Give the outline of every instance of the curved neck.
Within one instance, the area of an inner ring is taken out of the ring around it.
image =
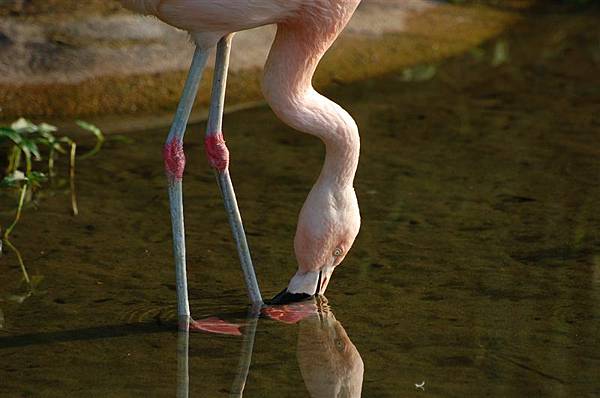
[[[346,21],[342,17],[342,23],[327,29],[287,24],[280,24],[269,58],[265,67],[265,78],[263,82],[263,91],[276,114],[286,123],[297,130],[319,137],[326,145],[326,158],[317,184],[325,183],[334,185],[339,188],[352,185],[357,168],[360,148],[360,140],[356,123],[353,119],[342,107],[317,92],[312,85],[312,77],[323,54],[336,37]]]
[[[324,97],[320,96],[322,105],[319,117],[328,120],[330,125],[326,131],[313,131],[312,133],[317,136],[324,142],[326,150],[325,160],[317,184],[325,183],[331,186],[339,188],[352,187],[358,164],[360,152],[360,138],[356,124],[347,112],[337,105]]]
[[[337,104],[317,92],[310,85],[302,95],[296,98],[295,102],[301,106],[287,108],[290,112],[283,117],[292,127],[321,139],[325,145],[326,151],[325,160],[317,184],[327,184],[339,188],[352,186],[358,164],[360,151],[360,138],[357,125],[351,116]]]
[[[359,156],[359,148],[336,148],[335,150],[331,150],[329,146],[326,146],[326,157],[317,183],[327,183],[328,185],[341,188],[346,187],[352,187],[357,168]]]

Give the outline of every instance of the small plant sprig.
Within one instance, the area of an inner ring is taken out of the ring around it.
[[[56,174],[55,167],[55,160],[60,155],[69,155],[69,176],[72,213],[78,215],[78,210],[75,189],[75,165],[77,146],[74,140],[67,136],[57,137],[55,133],[59,130],[54,126],[44,123],[37,125],[25,119],[21,118],[8,127],[0,127],[0,145],[8,141],[7,164],[4,177],[0,181],[0,189],[12,189],[19,193],[14,220],[4,231],[0,225],[0,255],[2,251],[2,242],[16,254],[24,280],[31,291],[32,283],[19,250],[12,243],[9,238],[11,233],[20,220],[23,207],[35,190],[41,188],[43,183],[54,178]],[[103,133],[94,125],[81,121],[77,121],[77,125],[81,128],[92,133],[96,138],[96,144],[91,150],[78,157],[82,159],[93,157],[101,148],[105,139]],[[40,148],[45,148],[47,152],[47,172],[33,171],[33,161],[43,161]]]
[[[13,173],[5,177],[0,183],[0,188],[18,188],[19,194],[18,203],[15,216],[11,224],[2,232],[2,228],[0,225],[0,233],[2,233],[2,238],[0,242],[6,244],[16,255],[25,281],[27,285],[31,285],[31,278],[30,278],[19,250],[13,245],[9,238],[12,231],[20,220],[23,207],[28,190],[40,187],[41,183],[46,180],[46,176],[43,173],[32,171],[26,176],[22,171],[16,170]],[[0,243],[0,252],[3,246]]]

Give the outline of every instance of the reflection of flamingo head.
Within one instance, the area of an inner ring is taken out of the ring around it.
[[[313,315],[301,321],[300,326],[297,353],[298,360],[303,378],[312,398],[352,398],[361,396],[364,367],[360,354],[341,325],[330,311],[325,309],[317,315]]]

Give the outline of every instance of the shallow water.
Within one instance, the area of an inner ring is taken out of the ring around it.
[[[326,292],[332,312],[309,316],[295,325],[262,318],[258,320],[244,397],[284,397],[333,396],[326,386],[355,388],[363,361],[362,392],[363,397],[435,396],[444,397],[600,396],[600,120],[597,111],[600,104],[600,33],[597,12],[571,14],[540,13],[530,16],[500,39],[469,53],[431,68],[391,74],[380,79],[331,88],[328,94],[353,113],[362,131],[362,156],[356,183],[364,225],[354,247]],[[13,235],[32,273],[45,276],[37,292],[19,305],[7,298],[18,290],[20,274],[13,255],[2,258],[0,311],[0,397],[167,396],[228,396],[239,373],[240,350],[248,354],[248,338],[201,333],[179,336],[174,328],[175,300],[168,207],[161,153],[165,131],[146,131],[130,135],[136,143],[111,142],[93,161],[81,162],[78,178],[79,218],[68,217],[68,195],[58,190],[40,200],[37,210],[30,208]],[[291,249],[297,214],[319,170],[324,150],[314,138],[294,132],[275,119],[267,107],[228,115],[224,127],[232,155],[232,173],[263,294],[269,296],[282,289],[295,267]],[[216,316],[252,333],[253,318],[246,319],[246,293],[213,175],[202,156],[202,125],[193,125],[188,132],[185,203],[192,314],[198,319]],[[425,81],[405,81],[420,74]],[[425,381],[424,391],[414,386]]]

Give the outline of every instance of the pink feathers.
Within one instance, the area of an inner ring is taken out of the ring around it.
[[[164,146],[163,153],[165,168],[169,177],[175,179],[182,179],[185,167],[186,161],[182,143],[179,139],[175,138]],[[215,133],[206,137],[205,142],[205,149],[210,165],[214,168],[220,171],[224,171],[229,166],[229,152],[224,140],[222,133]]]
[[[164,146],[163,153],[163,157],[166,171],[167,175],[170,179],[177,179],[181,180],[184,172],[186,160],[185,155],[183,149],[183,144],[178,138],[174,138]]]
[[[229,151],[225,143],[222,133],[218,132],[213,134],[208,135],[205,139],[205,151],[208,158],[209,164],[214,168],[220,171],[224,171],[228,167],[229,163]]]

